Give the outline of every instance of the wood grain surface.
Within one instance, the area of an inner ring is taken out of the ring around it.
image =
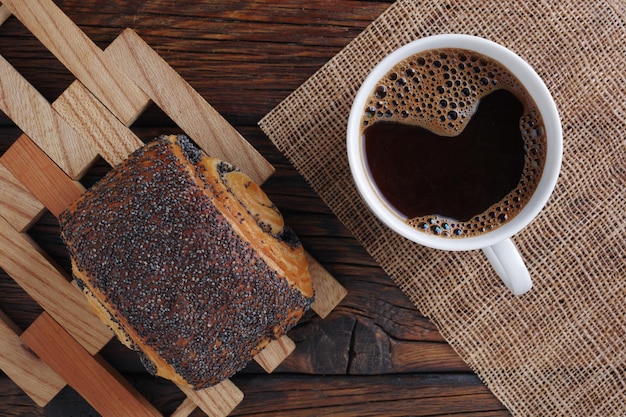
[[[54,1],[99,49],[105,50],[126,28],[131,28],[272,164],[276,172],[262,185],[313,257],[349,291],[345,299],[324,318],[310,312],[288,335],[295,343],[295,351],[269,376],[256,361],[231,379],[245,396],[231,415],[242,416],[441,416],[445,415],[496,416],[511,415],[448,345],[428,319],[422,316],[330,211],[256,125],[260,119],[334,55],[389,6],[390,2],[338,0],[164,1]],[[43,98],[52,104],[76,79],[13,15],[0,28],[0,55],[37,89]],[[122,375],[163,415],[185,411],[184,393],[172,383],[148,375],[135,354],[112,339],[97,356]],[[4,374],[0,372],[0,416],[95,416],[99,415],[71,388],[65,387],[45,408],[40,407]],[[21,329],[27,328],[43,311],[5,272],[0,269],[0,309]],[[22,224],[20,213],[13,213],[15,220],[42,249],[69,273],[67,253],[59,237],[56,217],[46,210],[34,225]],[[128,127],[140,140],[148,140],[162,133],[179,133],[180,127],[153,104]],[[24,133],[3,114],[0,118],[0,156]],[[100,157],[79,182],[87,188],[107,172],[109,165]],[[0,166],[0,209],[12,187],[11,172]],[[42,208],[34,202],[23,210],[35,213]],[[135,104],[140,107],[145,97],[136,97]],[[102,95],[129,93],[109,91]],[[190,415],[205,415],[198,409]]]

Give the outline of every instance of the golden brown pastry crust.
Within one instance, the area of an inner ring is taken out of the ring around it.
[[[282,216],[256,183],[230,164],[204,155],[183,136],[164,136],[141,148],[89,190],[59,217],[62,235],[70,253],[73,275],[99,317],[113,329],[120,340],[130,348],[140,351],[148,370],[157,375],[198,389],[220,382],[241,368],[270,341],[281,336],[296,323],[312,302],[313,290],[303,249],[295,235],[284,226]]]

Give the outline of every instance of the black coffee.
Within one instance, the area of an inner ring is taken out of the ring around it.
[[[408,218],[407,222],[418,229],[445,236],[473,236],[495,228],[513,218],[530,199],[542,173],[546,146],[544,130],[535,104],[516,78],[501,64],[471,51],[455,49],[427,51],[399,63],[381,80],[371,95],[364,112],[363,127],[367,162],[376,185],[389,203]]]

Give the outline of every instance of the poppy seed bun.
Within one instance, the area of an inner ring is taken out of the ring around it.
[[[303,249],[296,235],[284,225],[282,216],[257,184],[235,167],[223,161],[206,156],[184,135],[160,137],[139,149],[92,187],[59,216],[61,234],[70,254],[73,275],[99,317],[110,326],[125,345],[138,351],[149,372],[197,389],[216,384],[241,369],[269,342],[285,334],[302,316],[313,300],[313,288]]]

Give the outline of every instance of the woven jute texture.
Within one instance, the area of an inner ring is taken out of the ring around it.
[[[448,342],[515,416],[626,416],[626,3],[619,1],[512,1],[504,0],[420,1],[398,1],[316,73],[260,121],[260,126],[423,314],[432,319]],[[534,288],[524,296],[515,297],[503,286],[481,251],[447,252],[426,248],[399,237],[377,221],[361,201],[350,176],[345,147],[345,130],[350,106],[360,84],[377,61],[396,48],[414,39],[440,33],[466,33],[491,39],[515,51],[535,68],[554,96],[561,115],[564,134],[564,159],[560,179],[550,201],[537,219],[514,238],[533,277]]]

